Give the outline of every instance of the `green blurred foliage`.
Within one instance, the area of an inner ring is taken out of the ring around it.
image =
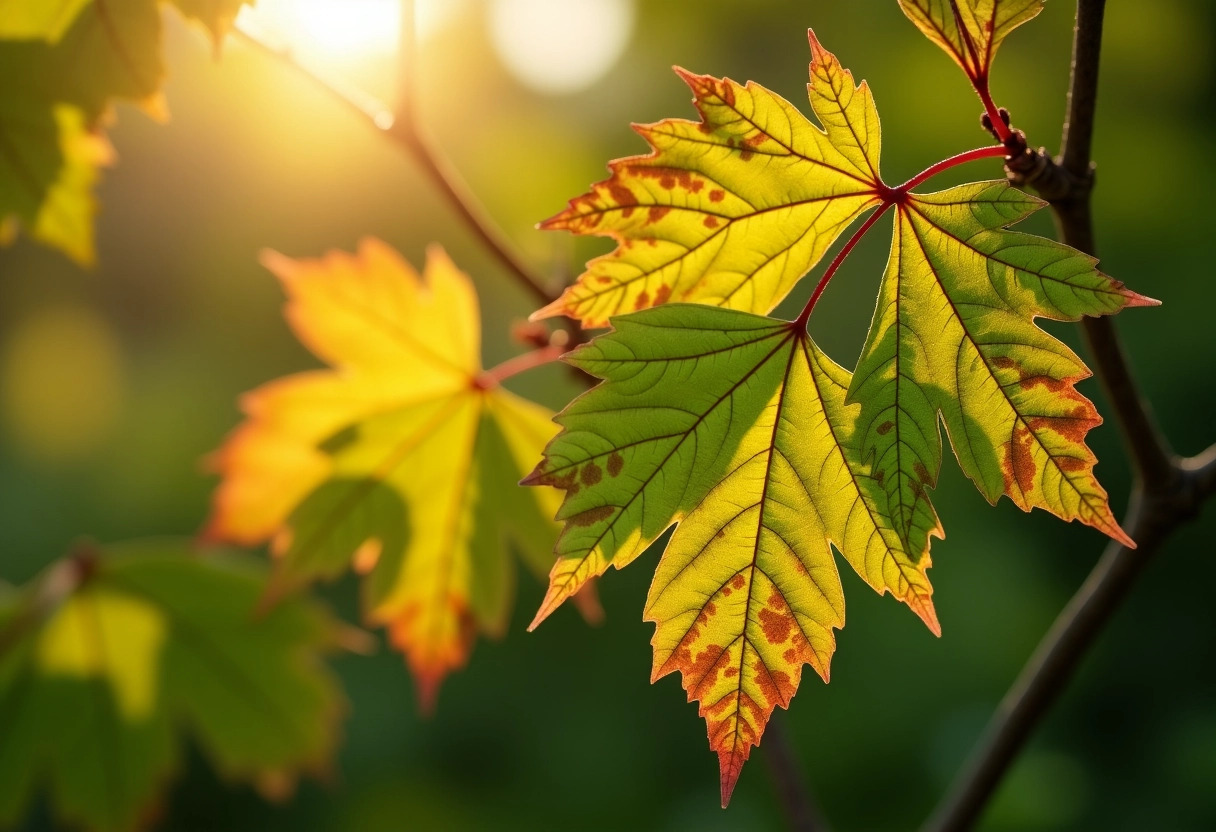
[[[236,395],[274,377],[314,365],[282,323],[280,289],[255,258],[263,246],[306,257],[374,233],[419,263],[426,243],[439,240],[479,284],[488,364],[512,351],[506,324],[529,313],[530,302],[461,225],[411,161],[309,82],[260,53],[232,43],[218,64],[201,34],[174,22],[168,28],[170,122],[162,127],[124,106],[112,136],[121,161],[101,186],[97,270],[84,274],[59,254],[24,242],[0,252],[0,389],[0,578],[22,583],[85,532],[104,540],[197,530],[212,486],[200,461],[237,422]],[[729,811],[716,809],[716,762],[705,746],[704,728],[672,677],[649,685],[649,626],[640,619],[653,552],[600,584],[609,621],[593,630],[564,610],[531,635],[522,631],[543,593],[524,575],[508,639],[478,645],[469,668],[446,683],[434,719],[420,720],[403,661],[388,649],[335,662],[353,705],[334,778],[276,806],[216,778],[196,753],[168,800],[164,829],[192,830],[780,829],[780,811],[760,752],[746,768]],[[983,143],[977,102],[958,69],[904,19],[892,0],[823,2],[643,0],[629,51],[611,72],[586,92],[552,99],[515,85],[495,59],[478,3],[428,43],[421,57],[422,112],[447,153],[526,255],[558,278],[608,245],[535,232],[532,226],[603,175],[607,159],[645,150],[627,123],[693,115],[688,92],[668,67],[755,79],[804,106],[808,27],[873,89],[884,124],[884,167],[896,182],[942,157]],[[1096,532],[1002,503],[991,509],[949,462],[935,499],[949,536],[934,546],[933,577],[944,636],[935,640],[906,610],[846,574],[849,613],[828,687],[808,678],[785,718],[823,808],[838,829],[905,830],[920,823],[958,768],[994,705],[1105,544]],[[1216,188],[1216,160],[1207,151],[1216,121],[1216,7],[1204,0],[1160,0],[1151,4],[1110,4],[1096,140],[1098,241],[1104,269],[1164,305],[1125,312],[1117,321],[1154,412],[1180,452],[1193,453],[1216,438],[1216,341],[1210,321],[1210,189]],[[1164,547],[1004,784],[982,830],[1150,829],[1199,830],[1216,827],[1216,558],[1216,508]],[[996,65],[993,93],[1035,144],[1057,145],[1067,80],[1072,7],[1057,0],[1005,44]],[[856,251],[816,311],[811,330],[829,355],[850,366],[860,348],[887,249],[877,232]],[[1108,423],[1089,438],[1116,508],[1126,500],[1130,479],[1116,429]],[[568,373],[552,367],[519,379],[516,390],[557,408],[579,389]],[[61,390],[40,419],[10,402],[11,374],[52,380]],[[67,315],[90,319],[72,349],[30,349],[38,334]],[[357,614],[355,582],[323,589],[349,619]],[[979,163],[940,183],[1000,176],[995,163]],[[112,381],[81,403],[70,391],[98,383],[84,363]],[[1110,415],[1099,388],[1092,380],[1081,386]],[[1050,219],[1037,216],[1027,227],[1050,234]],[[811,288],[803,284],[788,303],[796,309]],[[1051,329],[1078,345],[1074,327]],[[41,812],[29,828],[51,828]]]

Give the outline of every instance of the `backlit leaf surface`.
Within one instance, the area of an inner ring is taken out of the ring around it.
[[[996,52],[1001,43],[1014,29],[1038,15],[1043,8],[1044,0],[898,0],[904,12],[928,38],[939,46],[974,80],[987,79]]]
[[[935,633],[939,631],[927,577],[928,547],[907,551],[885,517],[885,492],[859,461],[852,434],[858,408],[843,402],[850,376],[812,344],[800,326],[742,312],[673,304],[613,319],[616,330],[575,351],[568,361],[605,381],[570,405],[557,419],[563,428],[526,484],[556,485],[567,492],[558,517],[566,521],[547,596],[533,627],[592,577],[629,563],[674,523],[679,523],[658,567],[647,602],[646,618],[655,622],[654,679],[679,670],[690,699],[700,701],[712,748],[719,754],[724,805],[752,746],[757,744],[774,706],[787,707],[806,663],[827,680],[835,629],[844,624],[844,599],[830,542],[871,586],[905,601]]]
[[[369,621],[388,627],[393,642],[404,651],[417,680],[423,707],[429,707],[441,678],[466,662],[476,633],[502,634],[508,622],[516,568],[508,555],[508,539],[534,571],[542,576],[553,563],[557,493],[515,488],[555,432],[550,411],[514,395],[487,379],[481,370],[479,314],[472,284],[437,247],[431,250],[422,277],[384,243],[366,239],[355,256],[335,252],[319,260],[293,260],[273,253],[265,258],[290,295],[287,316],[300,340],[334,368],[293,375],[252,392],[242,402],[249,417],[216,455],[224,479],[216,493],[211,535],[249,545],[272,538],[281,590],[315,578],[332,578],[352,567],[365,574],[364,599]]]
[[[879,171],[879,123],[868,88],[854,81],[812,35],[811,97],[822,131],[763,88],[689,75],[704,122],[667,121],[642,129],[656,152],[612,163],[613,176],[545,226],[616,237],[618,250],[593,262],[576,286],[537,315],[563,314],[616,329],[570,355],[569,362],[604,381],[558,414],[561,431],[525,483],[557,486],[567,492],[557,519],[565,521],[548,590],[533,627],[593,577],[629,563],[677,523],[657,569],[645,615],[656,624],[654,678],[678,669],[709,725],[710,745],[719,753],[724,802],[774,706],[788,704],[806,662],[825,678],[844,606],[830,542],[876,590],[893,592],[938,633],[928,580],[930,539],[944,534],[928,492],[937,484],[942,454],[939,419],[965,472],[992,503],[1005,493],[1024,511],[1038,506],[1134,546],[1113,517],[1084,437],[1101,419],[1074,385],[1090,373],[1072,351],[1033,323],[1037,316],[1066,322],[1154,303],[1097,270],[1094,259],[1053,241],[1007,230],[1044,204],[1001,182],[981,182],[930,195],[884,184]],[[804,328],[818,290],[798,322],[790,323],[752,315],[769,311],[850,222],[875,205],[895,214],[892,251],[865,346],[854,376],[838,367],[811,343]],[[970,25],[984,26],[982,71],[1007,32],[1037,12],[1039,3],[994,2],[969,5],[958,42],[971,42]],[[962,154],[958,162],[1002,155],[1000,146]],[[713,211],[740,205],[720,230]],[[676,300],[698,301],[625,314],[619,312]],[[920,183],[951,164],[942,163],[911,182]]]
[[[343,704],[335,683],[320,661],[319,650],[336,645],[336,624],[322,609],[298,598],[260,617],[253,614],[265,578],[255,564],[226,557],[197,557],[174,544],[111,547],[88,561],[61,561],[27,591],[0,600],[0,825],[16,824],[36,788],[46,788],[56,815],[68,823],[103,832],[122,832],[145,826],[183,755],[181,732],[187,728],[222,777],[253,781],[274,793],[284,793],[299,771],[321,772],[332,754]]]
[[[1126,306],[1155,304],[1097,270],[1095,259],[1051,240],[1004,229],[1045,204],[1000,181],[965,185],[932,195],[911,195],[896,208],[895,235],[873,322],[850,388],[850,399],[862,403],[859,431],[865,452],[874,459],[874,472],[888,491],[893,523],[909,548],[920,547],[938,524],[924,489],[935,486],[942,457],[937,418],[940,413],[962,469],[991,503],[1006,493],[1021,509],[1045,508],[1065,520],[1078,520],[1132,546],[1110,511],[1106,493],[1093,476],[1094,456],[1084,443],[1086,432],[1102,422],[1091,402],[1075,390],[1074,383],[1091,375],[1077,356],[1065,345],[1033,324],[1035,315],[1063,321],[1110,314]]]
[[[851,74],[812,37],[810,103],[823,127],[816,126],[787,101],[759,85],[677,71],[693,91],[701,122],[673,119],[634,128],[653,146],[652,154],[613,161],[610,176],[541,227],[612,237],[619,245],[613,253],[593,260],[575,285],[533,317],[569,315],[589,327],[605,326],[610,316],[668,302],[690,301],[759,313],[771,311],[855,217],[880,201],[877,194],[880,141],[878,116],[867,84],[856,85]]]

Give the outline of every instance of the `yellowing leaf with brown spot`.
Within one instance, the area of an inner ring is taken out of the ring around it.
[[[1157,304],[1097,270],[1095,259],[1056,242],[1005,229],[1039,209],[1044,204],[1001,181],[968,184],[935,194],[911,194],[897,209],[895,237],[871,327],[850,387],[850,400],[860,402],[859,438],[889,496],[893,524],[909,548],[921,546],[937,524],[925,490],[936,485],[942,450],[937,421],[942,418],[961,468],[991,503],[1005,493],[1022,509],[1045,508],[1065,520],[1079,520],[1128,545],[1135,546],[1112,516],[1105,491],[1092,473],[1096,460],[1084,441],[1088,430],[1102,422],[1092,404],[1073,385],[1091,374],[1071,349],[1032,323],[1036,315],[1063,321],[1110,314],[1126,307]]]
[[[659,563],[647,600],[646,619],[654,622],[654,679],[679,670],[690,700],[700,701],[711,747],[719,754],[723,805],[775,706],[787,707],[808,662],[826,680],[835,642],[833,630],[844,625],[844,598],[830,543],[873,588],[904,600],[934,633],[940,632],[930,593],[928,540],[919,551],[906,550],[887,519],[886,493],[861,461],[853,434],[859,407],[844,404],[850,377],[811,342],[799,324],[704,306],[672,305],[615,318],[613,331],[576,350],[567,360],[604,382],[569,405],[556,419],[563,428],[525,483],[560,486],[566,493],[558,518],[565,521],[547,595],[533,627],[586,582],[612,566],[625,567],[674,523],[679,524]]]
[[[677,71],[692,90],[701,122],[673,119],[635,128],[654,149],[650,155],[625,158],[610,164],[611,176],[541,227],[614,238],[619,247],[611,254],[593,260],[575,285],[533,317],[571,316],[587,327],[604,327],[611,316],[673,301],[689,301],[764,314],[772,310],[858,214],[878,204],[880,140],[878,115],[866,83],[855,85],[852,75],[812,36],[810,103],[823,128],[816,126],[784,99],[761,86]]]
[[[502,634],[509,618],[515,566],[507,551],[513,546],[533,570],[542,575],[553,563],[555,492],[522,490],[515,486],[555,431],[549,411],[499,388],[481,369],[479,315],[473,286],[439,248],[431,248],[422,276],[384,243],[365,239],[356,256],[334,252],[319,260],[293,260],[274,253],[264,257],[289,294],[286,316],[301,341],[333,368],[294,375],[257,389],[241,402],[249,417],[215,456],[223,480],[216,492],[210,535],[248,544],[271,539],[278,562],[278,592],[308,580],[335,577],[353,566],[364,574],[364,606],[370,622],[388,627],[393,643],[404,651],[417,680],[423,707],[429,707],[443,676],[466,663],[476,633]]]

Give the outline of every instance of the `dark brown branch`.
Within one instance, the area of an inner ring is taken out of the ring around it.
[[[545,280],[528,268],[516,253],[512,244],[485,211],[450,164],[436,148],[417,118],[417,107],[412,92],[403,92],[396,114],[375,98],[336,78],[326,75],[296,59],[290,48],[273,42],[262,33],[239,27],[236,32],[251,45],[293,67],[358,115],[380,133],[390,138],[419,164],[457,212],[465,224],[481,241],[513,278],[543,304],[551,302],[558,293],[550,290]],[[412,20],[412,4],[407,1],[403,10],[403,39],[400,58],[403,75],[414,76],[413,26],[404,19]]]
[[[827,832],[829,827],[822,817],[806,785],[807,781],[789,738],[783,717],[774,711],[766,728],[760,747],[764,752],[776,793],[791,832]]]
[[[1180,526],[1196,516],[1204,500],[1216,493],[1216,444],[1190,460],[1177,458],[1155,424],[1148,405],[1140,393],[1112,320],[1102,318],[1083,321],[1084,332],[1101,384],[1108,395],[1134,468],[1136,482],[1123,526],[1139,546],[1134,550],[1111,542],[1097,565],[1060,615],[1001,702],[963,771],[925,828],[937,832],[961,832],[972,828],[1011,764],[1041,720],[1063,692],[1094,641],[1119,608],[1139,574],[1169,536]],[[1009,162],[1010,177],[1017,183],[1034,187],[1051,203],[1062,241],[1091,254],[1095,252],[1090,196],[1094,174],[1090,159],[1096,103],[1100,46],[1105,0],[1079,0],[1067,118],[1060,157],[1053,160],[1042,151],[1025,150]]]

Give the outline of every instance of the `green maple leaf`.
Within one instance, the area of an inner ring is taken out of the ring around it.
[[[563,428],[526,484],[553,485],[567,490],[558,518],[566,521],[547,595],[532,627],[608,566],[625,567],[675,522],[680,522],[659,564],[647,603],[646,619],[656,622],[654,679],[679,669],[690,700],[700,700],[721,765],[723,805],[775,705],[787,706],[807,662],[826,680],[836,629],[844,624],[844,598],[828,542],[834,543],[857,572],[879,592],[889,591],[909,605],[935,633],[939,630],[927,578],[928,550],[907,551],[884,514],[886,494],[861,460],[853,436],[857,408],[843,402],[850,377],[811,342],[800,324],[702,306],[675,305],[617,317],[614,331],[574,351],[568,362],[605,381],[558,415]]]
[[[1090,374],[1070,349],[1035,325],[1035,316],[1069,321],[1154,303],[1097,270],[1095,260],[1059,243],[1006,229],[1044,204],[1001,182],[981,182],[930,195],[912,189],[953,163],[1004,154],[1004,147],[980,149],[934,166],[898,188],[886,185],[879,172],[879,120],[871,97],[812,36],[811,99],[823,131],[757,85],[689,75],[703,122],[667,121],[643,130],[656,152],[612,164],[613,176],[546,225],[616,238],[618,250],[595,261],[562,299],[537,314],[568,314],[597,327],[622,310],[695,300],[609,319],[616,330],[573,353],[570,362],[605,381],[556,417],[563,429],[526,482],[565,489],[557,561],[534,627],[584,583],[612,566],[624,567],[677,522],[650,589],[646,617],[655,622],[655,677],[680,669],[689,698],[699,700],[721,765],[724,802],[774,706],[789,704],[805,662],[826,678],[835,627],[843,624],[843,601],[828,542],[878,591],[892,591],[938,632],[926,571],[931,537],[944,535],[928,493],[936,485],[942,454],[939,420],[965,473],[992,503],[1005,493],[1022,509],[1043,508],[1066,520],[1079,520],[1130,546],[1098,484],[1084,436],[1101,418],[1073,385]],[[809,341],[804,327],[824,285],[856,242],[890,209],[896,215],[893,249],[866,344],[854,376],[836,366]],[[770,311],[852,220],[877,205],[828,269],[798,320],[791,323],[745,313]],[[974,2],[970,19],[987,27],[980,66],[986,71],[998,43],[1036,3]]]
[[[59,563],[26,592],[0,599],[0,797],[0,824],[17,822],[35,788],[46,786],[57,817],[99,832],[119,832],[143,827],[182,756],[181,729],[186,725],[218,771],[227,778],[250,780],[281,793],[300,771],[319,771],[328,764],[343,706],[336,683],[319,661],[319,650],[337,645],[337,624],[316,605],[298,598],[259,618],[253,614],[263,583],[262,572],[249,562],[223,557],[196,557],[175,543],[108,547],[104,552]]]

